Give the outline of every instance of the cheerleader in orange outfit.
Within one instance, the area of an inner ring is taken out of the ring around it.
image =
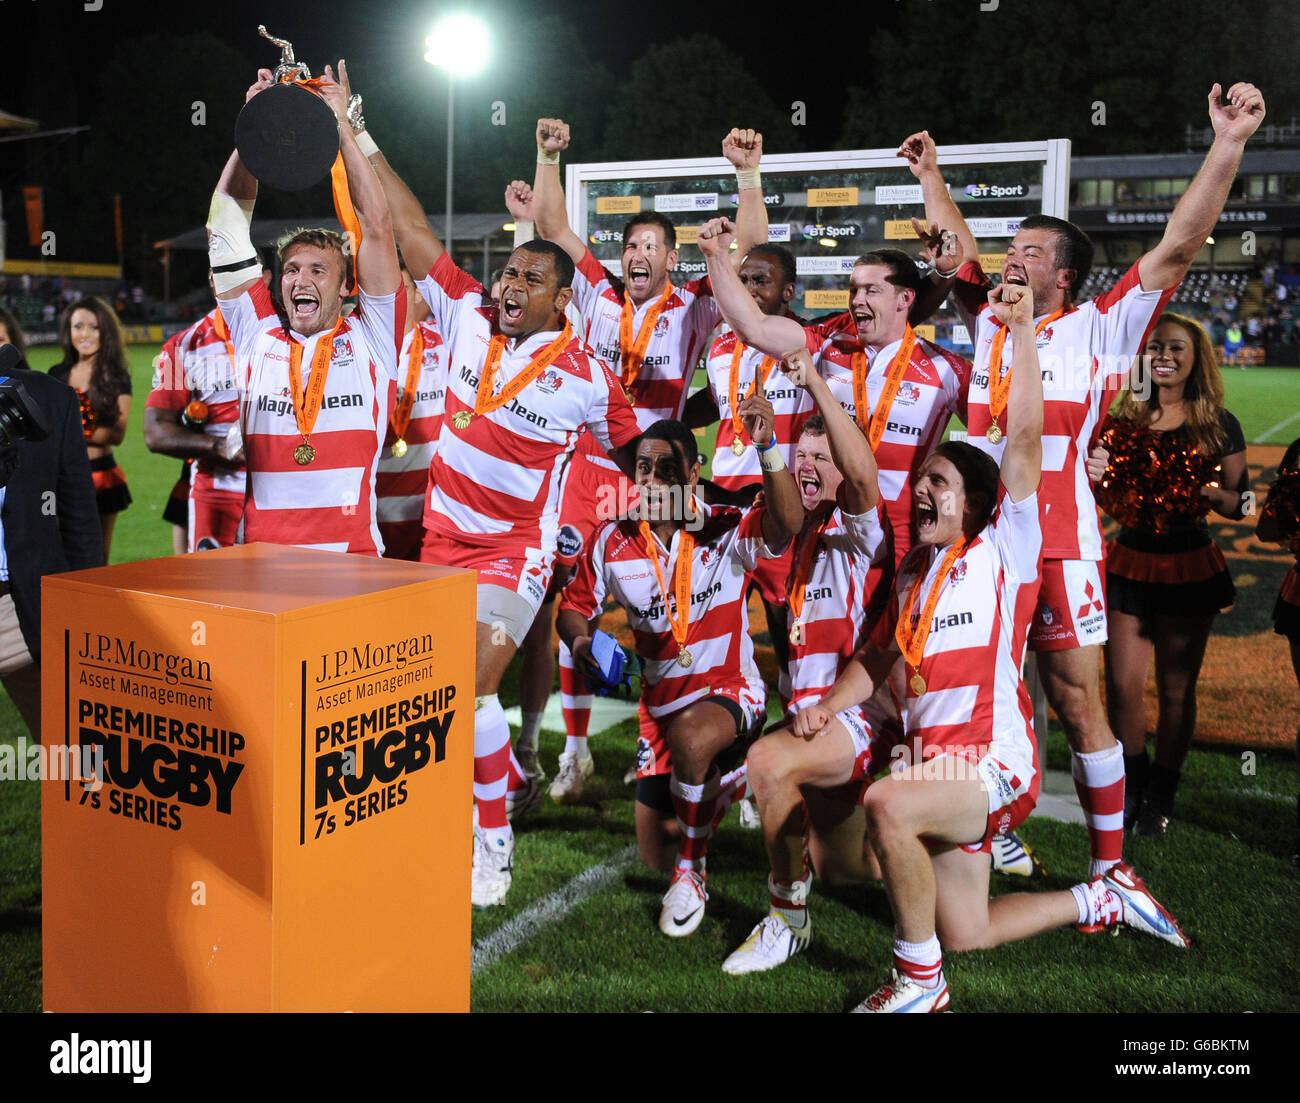
[[[1270,489],[1258,522],[1257,535],[1261,540],[1286,545],[1297,560],[1284,578],[1274,609],[1274,628],[1276,633],[1288,638],[1293,668],[1300,684],[1300,439],[1296,439],[1287,449]],[[1293,865],[1300,865],[1300,842],[1292,859]],[[1300,828],[1300,797],[1297,801],[1297,821]],[[1300,728],[1296,738],[1300,746]]]
[[[1109,641],[1106,647],[1107,705],[1111,726],[1124,745],[1126,777],[1125,826],[1147,837],[1162,837],[1168,828],[1181,769],[1196,727],[1196,684],[1215,615],[1232,607],[1236,594],[1223,555],[1211,537],[1205,517],[1211,509],[1234,520],[1243,516],[1248,478],[1244,439],[1238,420],[1223,407],[1223,385],[1209,336],[1195,321],[1167,312],[1152,330],[1131,386],[1106,424],[1088,465],[1100,506],[1123,526],[1117,539],[1108,544],[1106,562]],[[1147,759],[1144,686],[1154,655],[1159,705],[1153,763]]]

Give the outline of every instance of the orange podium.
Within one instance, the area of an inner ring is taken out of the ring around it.
[[[43,588],[43,743],[68,746],[95,774],[42,785],[44,1007],[48,1011],[292,1011],[469,1010],[471,934],[470,879],[476,593],[474,573],[337,553],[257,544],[48,577]]]

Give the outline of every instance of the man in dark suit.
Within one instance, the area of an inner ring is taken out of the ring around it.
[[[17,441],[17,465],[0,493],[0,563],[0,678],[34,737],[40,737],[40,693],[41,579],[44,575],[104,565],[102,539],[76,391],[42,373],[20,369],[5,374],[19,383],[40,409],[51,431],[45,441]]]

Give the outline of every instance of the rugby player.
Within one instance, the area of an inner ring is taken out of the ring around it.
[[[335,113],[348,186],[362,240],[353,251],[339,235],[323,230],[301,230],[280,246],[282,317],[276,310],[248,235],[258,185],[235,151],[228,162],[213,197],[208,219],[209,254],[218,302],[234,346],[241,393],[241,421],[249,477],[244,519],[245,539],[375,555],[382,553],[374,493],[376,465],[385,434],[405,310],[391,220],[379,182],[356,142],[347,118],[344,92],[328,66],[317,91]],[[344,318],[340,309],[350,281],[349,254],[354,252],[358,300],[357,309]],[[274,85],[271,71],[262,69],[246,100]]]
[[[559,244],[575,264],[574,299],[593,350],[618,374],[633,403],[642,429],[658,420],[682,418],[690,378],[708,337],[721,319],[707,280],[696,279],[675,287],[669,277],[678,260],[675,226],[665,215],[652,211],[633,215],[624,226],[620,278],[603,267],[568,222],[559,174],[559,155],[570,144],[569,126],[559,119],[539,119],[537,127],[538,160],[532,192],[533,211],[539,236]],[[561,516],[561,561],[571,568],[583,553],[598,522],[597,503],[629,488],[619,485],[618,474],[588,436],[583,435],[567,478]],[[586,737],[591,698],[588,690],[574,673],[572,657],[561,646],[560,661],[567,739],[550,796],[561,803],[576,802],[594,768]],[[737,216],[742,250],[767,241],[767,222],[759,171],[763,137],[751,130],[734,129],[723,139],[722,150],[737,172]]]
[[[692,934],[703,918],[706,899],[706,855],[722,784],[719,757],[756,732],[766,712],[764,684],[754,662],[746,608],[747,577],[761,557],[779,555],[802,521],[798,492],[773,435],[773,412],[761,389],[744,400],[739,410],[745,430],[761,453],[766,508],[745,510],[705,504],[697,495],[700,461],[693,433],[680,421],[660,420],[645,430],[637,449],[636,478],[639,502],[630,516],[601,526],[561,600],[557,626],[581,673],[597,676],[599,668],[592,655],[592,634],[608,596],[624,606],[642,664],[641,730],[638,745],[636,824],[642,861],[657,870],[669,863],[671,839],[677,835],[676,857],[659,919],[659,930],[673,938]]]
[[[1093,243],[1073,223],[1041,214],[1025,218],[1008,248],[1001,275],[1004,282],[1031,288],[1037,313],[1035,330],[1046,400],[1043,445],[1043,572],[1029,637],[1049,703],[1060,718],[1073,753],[1072,773],[1090,834],[1090,876],[1100,875],[1122,860],[1125,762],[1122,748],[1107,724],[1099,693],[1099,652],[1107,637],[1100,520],[1085,468],[1091,441],[1153,325],[1218,221],[1247,142],[1265,116],[1264,98],[1252,84],[1234,83],[1223,103],[1217,82],[1209,93],[1209,114],[1216,137],[1197,175],[1174,206],[1160,243],[1137,260],[1113,287],[1082,305],[1074,301],[1091,268]],[[975,343],[975,363],[968,401],[970,442],[997,460],[1004,449],[1007,375],[1002,367],[1015,355],[1008,332],[985,302],[989,280],[976,263],[965,264],[953,289]],[[941,189],[927,189],[927,217],[961,236],[965,254],[977,253],[972,234],[945,193],[937,207],[930,201]]]
[[[360,138],[388,198],[398,243],[411,271],[427,273],[416,282],[444,339],[448,373],[443,423],[429,474],[420,560],[479,571],[476,651],[475,772],[476,813],[472,902],[479,907],[504,904],[512,880],[514,837],[505,812],[510,753],[509,728],[497,695],[503,673],[535,619],[549,585],[555,557],[561,471],[583,427],[630,477],[638,423],[616,378],[573,331],[564,314],[572,294],[573,263],[559,246],[537,239],[515,248],[501,275],[499,306],[493,304],[481,285],[456,266],[428,224],[418,201],[389,165],[366,130]]]
[[[890,774],[867,790],[865,802],[869,839],[879,863],[895,920],[894,975],[855,1010],[862,1012],[944,1011],[950,1000],[942,966],[942,946],[951,951],[986,948],[1074,922],[1083,930],[1101,930],[1122,923],[1183,948],[1189,944],[1176,922],[1124,863],[1064,892],[988,896],[992,836],[1018,826],[1034,807],[1041,781],[1029,696],[1019,674],[1038,581],[1042,542],[1037,495],[1042,460],[1043,392],[1033,334],[1034,310],[1031,289],[1005,282],[988,294],[989,312],[1017,336],[1001,464],[964,442],[942,443],[925,461],[912,491],[919,543],[900,566],[893,607],[872,640],[850,661],[829,695],[795,716],[795,734],[819,740],[840,711],[868,698],[898,661],[905,667],[905,742]]]
[[[187,551],[194,552],[200,540],[206,547],[235,545],[247,491],[243,449],[239,436],[229,439],[239,420],[240,408],[233,345],[220,310],[214,307],[208,314],[167,341],[156,359],[152,388],[146,402],[143,428],[146,445],[152,452],[195,461],[188,480]]]

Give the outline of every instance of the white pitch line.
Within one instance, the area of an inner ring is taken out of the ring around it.
[[[1300,411],[1298,411],[1262,434],[1253,443],[1261,444],[1268,443],[1270,438],[1290,424],[1300,418]]]
[[[624,869],[636,859],[638,852],[637,844],[630,844],[623,851],[577,875],[560,888],[539,900],[487,937],[473,944],[471,954],[471,976],[509,954],[543,930],[561,919],[580,902],[602,891],[616,880]]]

